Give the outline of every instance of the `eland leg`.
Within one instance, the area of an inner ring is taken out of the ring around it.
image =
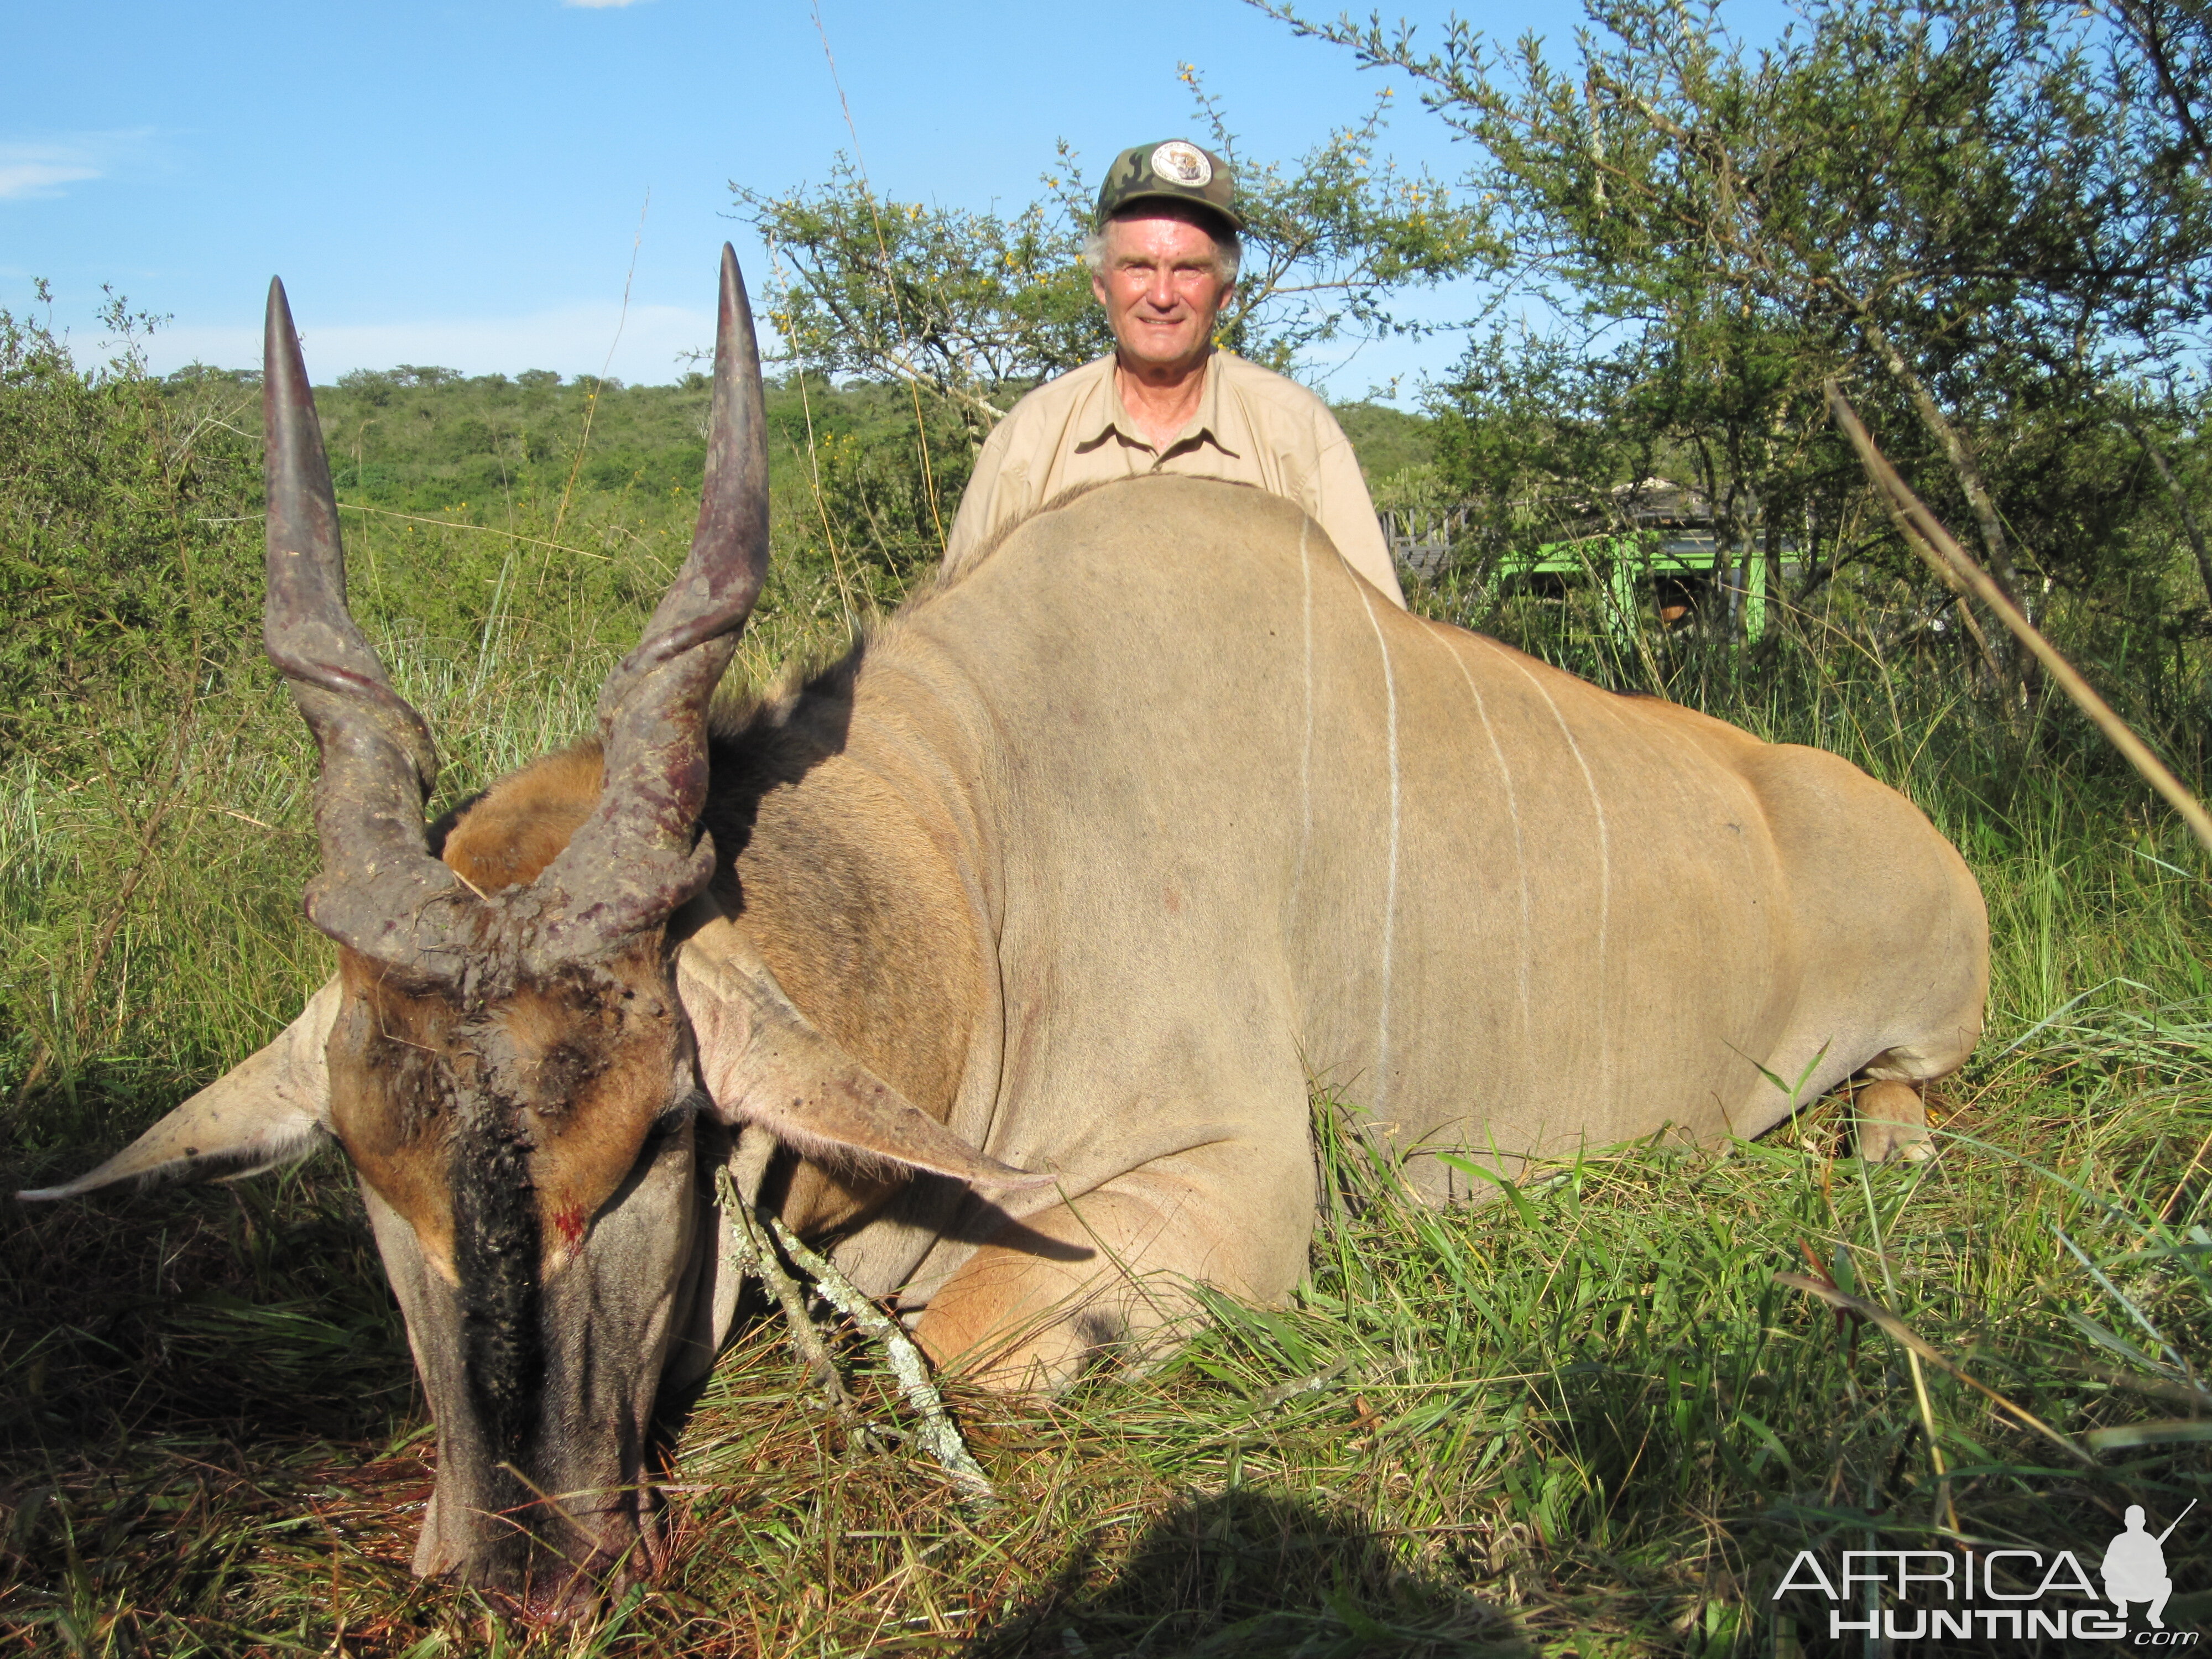
[[[1010,1392],[1054,1389],[1073,1382],[1089,1364],[1174,1325],[1192,1307],[1187,1288],[1177,1283],[1151,1283],[1140,1266],[1167,1230],[1167,1219],[1141,1198],[1103,1188],[1071,1205],[1059,1205],[1020,1224],[1032,1246],[994,1241],[982,1247],[932,1300],[915,1331],[935,1367],[960,1370],[986,1386]],[[1077,1260],[1054,1260],[1036,1254],[1033,1244],[1044,1239],[1068,1249]]]
[[[1093,1363],[1109,1358],[1137,1360],[1188,1334],[1201,1310],[1194,1287],[1205,1285],[1261,1305],[1286,1297],[1304,1267],[1314,1221],[1314,1180],[1310,1151],[1288,1158],[1240,1142],[1217,1143],[1130,1171],[1089,1193],[1011,1224],[975,1252],[933,1297],[914,1331],[933,1363],[1004,1392],[1051,1390],[1071,1384]]]

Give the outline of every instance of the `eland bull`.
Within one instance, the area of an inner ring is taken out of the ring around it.
[[[1006,1387],[1053,1386],[1102,1352],[1169,1335],[1203,1285],[1263,1304],[1285,1296],[1304,1267],[1319,1196],[1308,1102],[1316,1078],[1352,1103],[1424,1198],[1468,1197],[1468,1172],[1674,1130],[1703,1143],[1763,1133],[1818,1091],[1858,1077],[1862,1154],[1880,1157],[1925,1139],[1920,1085],[1959,1066],[1978,1036],[1986,984],[1986,921],[1978,888],[1956,852],[1905,798],[1823,751],[1770,744],[1665,702],[1608,694],[1494,642],[1382,604],[1296,507],[1242,486],[1159,476],[1107,485],[1052,504],[823,671],[739,712],[708,706],[767,571],[767,479],[758,367],[743,287],[725,249],[708,474],[690,556],[599,699],[601,736],[530,765],[426,829],[433,747],[349,617],[330,475],[282,288],[271,287],[264,396],[269,495],[266,641],[319,745],[319,872],[307,912],[338,945],[339,971],[289,1029],[89,1176],[29,1197],[61,1198],[129,1179],[265,1169],[334,1137],[355,1165],[438,1429],[437,1483],[415,1559],[540,1616],[576,1613],[659,1559],[648,1443],[656,1397],[704,1376],[737,1301],[711,1168],[728,1158],[748,1188],[873,1296],[895,1297],[932,1358]]]

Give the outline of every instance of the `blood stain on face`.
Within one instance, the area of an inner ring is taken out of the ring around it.
[[[580,1205],[570,1204],[556,1212],[554,1218],[554,1225],[564,1244],[572,1249],[580,1244],[584,1232],[586,1218]]]

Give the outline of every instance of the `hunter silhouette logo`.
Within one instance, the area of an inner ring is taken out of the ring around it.
[[[1799,1551],[1772,1595],[1776,1602],[1792,1594],[1815,1594],[1827,1603],[1827,1634],[1832,1641],[1856,1632],[1869,1638],[1927,1641],[1978,1637],[1984,1640],[2129,1640],[2130,1605],[2146,1605],[2147,1627],[2134,1632],[2130,1646],[2194,1647],[2198,1632],[2167,1630],[2162,1616],[2173,1590],[2163,1546],[2197,1504],[2193,1499],[2163,1532],[2151,1534],[2141,1505],[2124,1511],[2125,1529],[2110,1540],[2099,1566],[2104,1587],[2101,1597],[2075,1551],[2024,1548],[1877,1549],[1844,1552],[1826,1562],[1812,1550]]]
[[[2112,1539],[2102,1559],[2101,1574],[2107,1595],[2122,1620],[2127,1619],[2130,1602],[2148,1601],[2148,1620],[2152,1628],[2164,1630],[2162,1613],[2173,1589],[2162,1553],[2165,1541],[2197,1504],[2193,1499],[2181,1515],[2162,1532],[2153,1538],[2145,1530],[2145,1510],[2139,1505],[2130,1505],[2124,1513],[2125,1530]]]

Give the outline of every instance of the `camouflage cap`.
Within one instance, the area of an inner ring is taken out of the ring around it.
[[[1220,216],[1234,230],[1242,231],[1245,223],[1233,205],[1233,175],[1227,161],[1186,139],[1136,145],[1119,154],[1107,173],[1097,199],[1097,222],[1102,226],[1115,213],[1137,202],[1151,199],[1178,200],[1199,205]]]

